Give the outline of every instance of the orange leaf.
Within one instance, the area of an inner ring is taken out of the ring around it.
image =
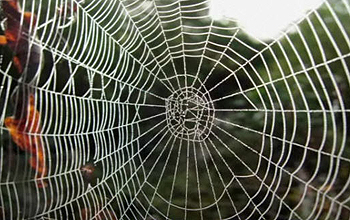
[[[36,110],[34,100],[34,96],[30,94],[29,101],[29,105],[27,110],[27,114],[22,118],[16,119],[13,117],[7,117],[5,120],[5,126],[8,128],[13,140],[16,144],[19,147],[23,150],[29,152],[31,155],[29,162],[32,168],[36,170],[38,173],[37,177],[43,177],[47,175],[47,170],[45,164],[45,157],[43,144],[41,138],[37,135],[39,135],[41,131],[40,124],[40,113]]]

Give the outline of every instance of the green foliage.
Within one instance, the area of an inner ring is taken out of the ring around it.
[[[330,212],[333,197],[344,202],[350,192],[347,188],[341,193],[349,175],[348,159],[350,155],[347,122],[349,118],[350,99],[346,98],[350,93],[349,66],[349,14],[342,6],[342,1],[331,1],[312,13],[286,35],[266,46],[245,35],[232,20],[213,21],[207,16],[209,8],[195,1],[181,1],[183,8],[192,6],[196,12],[183,11],[180,19],[170,22],[152,22],[150,10],[137,1],[133,7],[141,7],[130,13],[114,1],[85,1],[84,10],[78,10],[71,25],[61,28],[63,20],[55,19],[57,5],[48,0],[32,5],[40,16],[37,36],[44,51],[44,65],[37,88],[43,118],[53,120],[43,125],[47,134],[67,134],[68,136],[44,137],[50,156],[49,165],[58,175],[52,183],[64,187],[49,192],[64,197],[77,213],[70,213],[62,205],[57,208],[63,216],[74,217],[88,204],[105,206],[116,211],[119,216],[132,214],[136,210],[164,219],[157,212],[167,213],[174,219],[219,219],[239,213],[241,219],[258,217],[263,214],[266,219],[274,219],[278,215],[283,219],[294,218],[287,206],[302,218],[317,216],[322,220],[329,212],[333,218],[341,208],[337,203]],[[158,98],[172,95],[167,87],[177,90],[187,83],[206,87],[216,110],[212,133],[205,142],[194,142],[174,137],[166,128],[164,109],[144,105],[166,105]],[[16,81],[19,77],[14,68],[7,68],[13,57],[7,47],[1,47],[4,57],[1,67],[0,82]],[[1,133],[1,148],[10,156],[14,151],[19,164],[26,166],[20,158],[29,156],[17,150],[10,142],[8,132]],[[91,161],[96,164],[96,177],[93,184],[85,181],[79,173],[80,167]],[[7,181],[23,181],[30,168],[10,174],[14,167],[10,166],[9,170],[0,175],[12,177]],[[1,88],[0,103],[5,103],[16,84],[10,84],[7,92]],[[2,111],[2,117],[10,115],[13,107],[8,103]],[[9,208],[11,202],[8,194],[2,194],[4,208]],[[27,184],[17,193],[21,196],[35,188]],[[170,1],[157,1],[158,13],[162,13],[162,6]],[[177,74],[188,76],[186,81],[176,82]],[[349,217],[348,210],[340,210],[340,217]],[[324,204],[312,205],[325,195]],[[33,216],[32,210],[25,210],[25,217]],[[80,197],[81,190],[90,189],[94,189]],[[73,131],[79,133],[77,138],[68,137]],[[52,196],[50,205],[60,203]],[[150,26],[141,33],[139,28],[144,25]],[[154,120],[141,120],[159,114]],[[101,155],[106,156],[98,161],[93,161]],[[28,0],[26,9],[33,7]],[[60,169],[52,166],[63,163]],[[84,156],[79,152],[88,152]],[[232,211],[232,202],[236,209]],[[105,192],[115,197],[106,196]]]

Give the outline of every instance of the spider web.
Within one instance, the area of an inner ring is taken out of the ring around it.
[[[41,46],[43,59],[42,67],[31,82],[24,81],[15,69],[11,49],[1,46],[0,100],[1,104],[0,193],[0,219],[44,219],[306,219],[350,219],[350,180],[349,176],[350,158],[348,131],[349,104],[350,5],[347,0],[327,1],[288,28],[280,37],[268,43],[248,37],[234,19],[213,20],[210,14],[210,1],[102,1],[98,0],[20,1],[23,11],[29,11],[38,18],[28,45]],[[47,175],[38,179],[48,182],[46,187],[37,187],[37,171],[29,166],[28,161],[31,155],[17,147],[4,123],[5,118],[13,115],[16,106],[10,102],[20,84],[25,84],[33,91],[36,109],[40,114],[41,132],[25,134],[38,137],[43,142]]]

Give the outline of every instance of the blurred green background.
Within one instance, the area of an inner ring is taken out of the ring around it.
[[[43,131],[41,135],[46,147],[46,161],[50,170],[48,177],[49,187],[37,190],[33,181],[34,174],[27,162],[30,156],[16,147],[5,127],[1,126],[1,159],[0,210],[5,218],[30,218],[38,216],[56,219],[80,219],[94,216],[103,219],[113,219],[111,212],[119,219],[141,219],[147,215],[151,219],[208,219],[349,219],[349,168],[350,156],[348,132],[349,106],[349,89],[350,19],[349,2],[330,0],[290,30],[288,34],[267,42],[256,40],[237,27],[237,23],[230,19],[212,20],[209,15],[209,3],[197,1],[98,1],[84,0],[74,13],[72,1],[26,1],[25,9],[36,13],[38,17],[36,35],[44,53],[44,65],[35,88],[37,100],[36,105],[41,114]],[[165,100],[175,91],[192,84],[201,92],[208,92],[215,110],[210,136],[202,142],[176,138],[169,132],[166,121]],[[2,46],[1,83],[0,103],[1,121],[14,113],[13,105],[9,100],[21,77],[10,64],[13,53],[8,47]],[[88,175],[80,170],[89,163],[94,165],[93,175]],[[73,20],[57,15],[57,9],[66,4],[67,10],[64,14]]]

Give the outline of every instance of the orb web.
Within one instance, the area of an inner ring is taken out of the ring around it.
[[[350,219],[350,156],[348,131],[350,82],[349,66],[350,58],[350,4],[348,0],[326,0],[316,9],[310,10],[299,20],[294,22],[277,38],[263,41],[247,35],[233,18],[214,19],[210,13],[212,1],[145,1],[61,0],[39,1],[18,0],[18,12],[8,17],[2,3],[2,35],[12,28],[11,21],[19,25],[18,36],[24,37],[20,48],[26,54],[19,60],[17,48],[5,43],[1,37],[0,54],[0,219],[250,219]],[[27,63],[40,57],[40,62]]]

